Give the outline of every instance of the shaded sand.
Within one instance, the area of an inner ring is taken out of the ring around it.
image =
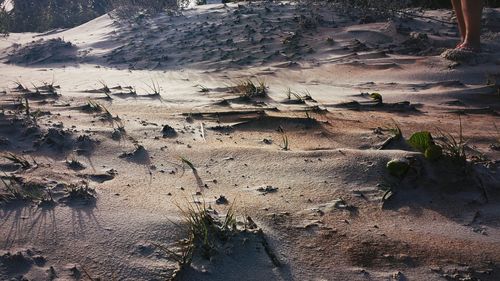
[[[44,34],[13,34],[0,40],[0,107],[0,151],[25,157],[30,167],[1,158],[0,167],[4,178],[53,198],[56,203],[4,202],[0,208],[0,280],[23,276],[31,280],[162,280],[172,278],[179,265],[163,248],[175,251],[175,243],[186,236],[178,205],[204,201],[223,215],[232,204],[239,222],[251,218],[263,231],[261,236],[250,231],[230,238],[210,261],[196,255],[191,266],[180,271],[177,280],[500,280],[499,166],[500,146],[499,44],[500,10],[485,11],[484,53],[474,61],[456,63],[440,57],[441,51],[457,42],[456,26],[418,17],[392,22],[361,23],[316,6],[317,14],[287,3],[254,3],[234,5],[208,5],[187,11],[182,15],[165,15],[132,23],[118,23],[107,15],[72,29]],[[403,142],[385,143],[391,135],[387,128],[398,122],[406,139],[415,131],[428,130],[437,135],[438,128],[457,136],[459,131],[459,115],[469,147],[468,154],[475,163],[470,174],[449,168],[445,162],[431,163]],[[409,156],[418,168],[397,184],[384,167],[388,160]],[[244,98],[231,87],[247,78],[264,81],[269,87],[265,97]],[[41,57],[29,52],[58,37],[76,48],[73,59],[45,49]],[[95,198],[71,194],[71,187],[95,188]],[[428,11],[425,15],[451,23],[450,11]],[[398,186],[390,200],[382,202],[388,184]],[[375,102],[368,94],[380,92],[384,102]],[[195,166],[195,171],[180,160],[181,156]],[[230,204],[216,204],[222,194]],[[285,132],[289,147],[282,140]]]

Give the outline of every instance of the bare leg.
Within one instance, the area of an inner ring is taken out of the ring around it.
[[[461,40],[459,44],[460,45],[465,41],[466,35],[466,27],[465,22],[464,15],[462,11],[462,6],[461,1],[463,0],[451,0],[456,16],[459,30],[461,38]]]
[[[466,34],[463,44],[460,46],[463,48],[471,48],[479,50],[480,48],[481,22],[482,13],[483,7],[483,0],[461,0],[461,4],[463,12],[464,20],[465,20]]]

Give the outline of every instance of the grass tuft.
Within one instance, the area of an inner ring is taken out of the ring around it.
[[[468,147],[467,142],[463,136],[463,130],[461,118],[459,116],[459,129],[458,138],[455,138],[453,135],[438,128],[439,137],[436,139],[438,145],[441,146],[443,155],[447,156],[451,160],[455,163],[461,166],[465,166],[467,162],[467,155],[466,151]]]
[[[268,87],[265,82],[265,81],[258,79],[255,82],[250,79],[245,79],[247,80],[242,80],[238,82],[232,87],[231,88],[232,92],[237,93],[242,95],[242,97],[249,98],[266,97],[267,95],[267,91]]]
[[[83,181],[83,183],[79,185],[75,184],[70,184],[66,186],[66,191],[68,195],[67,199],[74,200],[80,200],[85,201],[94,200],[96,196],[96,192],[94,188],[89,187],[87,183]]]
[[[199,84],[198,84],[194,86],[198,88],[199,88],[199,92],[206,93],[210,92],[210,89],[207,87],[203,85]]]
[[[151,84],[147,84],[147,86],[149,89],[148,97],[149,96],[161,96],[161,89],[160,84],[156,81],[152,79],[151,82]]]

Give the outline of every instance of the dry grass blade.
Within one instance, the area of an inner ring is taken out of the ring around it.
[[[282,126],[279,126],[278,131],[279,132],[281,133],[282,139],[282,144],[281,148],[284,150],[289,150],[289,142],[288,137],[286,133],[286,132]]]
[[[24,169],[28,169],[32,167],[32,165],[26,158],[22,156],[18,156],[12,153],[8,153],[8,154],[2,157],[16,164],[18,164]]]
[[[192,162],[185,158],[181,156],[179,157],[182,162],[183,163],[187,165],[194,171],[196,171],[197,170],[193,164],[192,163]]]

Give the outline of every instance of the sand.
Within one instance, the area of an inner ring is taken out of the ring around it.
[[[499,126],[500,9],[486,9],[483,34],[484,52],[470,60],[453,61],[443,58],[440,53],[455,45],[458,37],[450,10],[427,11],[420,17],[366,23],[325,8],[313,6],[312,11],[286,2],[214,4],[197,7],[184,12],[122,22],[108,14],[75,28],[39,34],[13,34],[0,40],[0,148],[3,155],[23,155],[28,165],[1,158],[0,163],[3,178],[53,197],[43,202],[11,200],[0,204],[0,280],[61,280],[167,280],[175,276],[176,280],[500,280]],[[195,252],[192,264],[178,271],[178,263],[164,248],[176,251],[176,243],[186,235],[181,208],[202,201],[224,215],[231,205],[240,223],[250,217],[261,230],[238,231],[227,242],[218,241],[218,253],[207,260]],[[445,162],[431,163],[402,140],[384,144],[391,134],[386,128],[399,125],[406,140],[415,132],[427,130],[438,136],[440,130],[458,137],[460,122],[468,145],[469,173],[452,168]],[[243,98],[231,87],[247,79],[266,82],[267,96]],[[389,160],[407,157],[416,163],[410,174],[400,182],[390,175],[385,166]],[[394,191],[389,200],[382,201],[389,184]],[[374,101],[368,94],[381,93],[384,102]],[[222,195],[229,204],[216,203]]]

